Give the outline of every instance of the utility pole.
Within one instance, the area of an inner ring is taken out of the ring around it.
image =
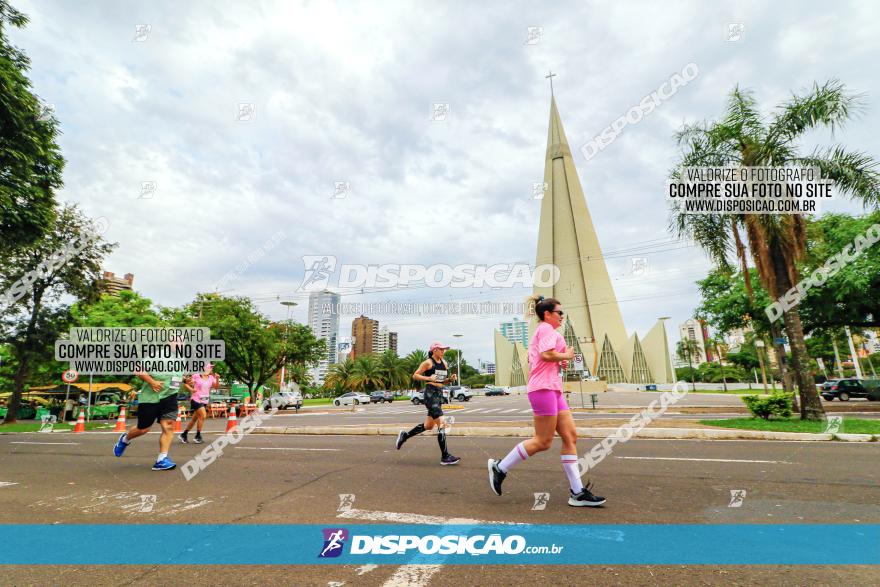
[[[838,347],[833,332],[831,335],[833,347],[839,378],[842,379],[845,377],[842,368]]]
[[[856,377],[861,380],[863,377],[861,370],[858,356],[856,352],[852,338],[852,335],[849,326],[844,327],[850,352],[852,357],[855,369]]]
[[[765,345],[764,341],[756,337],[755,342],[756,349],[760,367],[764,391],[765,395],[769,393],[768,389],[765,366],[763,356],[763,349]]]

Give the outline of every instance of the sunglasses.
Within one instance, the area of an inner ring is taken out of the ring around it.
[[[564,311],[560,310],[554,310],[551,312],[556,313],[561,317],[565,316],[564,315]]]

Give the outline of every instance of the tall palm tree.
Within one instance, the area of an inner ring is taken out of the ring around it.
[[[348,356],[344,361],[330,365],[324,381],[325,386],[334,388],[337,393],[347,390],[352,387],[351,382],[354,371],[354,362]]]
[[[692,359],[695,358],[699,359],[700,355],[700,351],[699,346],[696,341],[688,338],[689,339],[683,339],[678,342],[676,348],[676,354],[680,359],[688,361],[692,382],[692,390],[695,390],[695,370],[692,363]]]
[[[408,372],[404,363],[403,359],[399,358],[393,350],[389,349],[382,353],[378,358],[379,370],[384,381],[382,386],[390,390],[398,390],[406,386],[412,373]]]
[[[382,386],[384,381],[378,360],[373,353],[355,357],[352,373],[349,381],[353,389],[359,391],[372,391],[377,389]]]
[[[402,361],[403,366],[407,374],[407,382],[404,384],[406,389],[411,389],[416,385],[412,378],[412,374],[418,369],[419,365],[427,359],[427,352],[417,349],[410,352]]]
[[[806,155],[800,154],[796,141],[806,132],[822,127],[834,129],[843,125],[860,107],[860,97],[846,92],[841,82],[831,80],[783,103],[769,119],[761,115],[752,93],[736,88],[731,92],[724,117],[718,122],[687,125],[676,136],[683,153],[671,176],[678,178],[682,167],[720,166],[783,166],[818,167],[824,179],[833,179],[840,193],[859,199],[867,206],[880,204],[880,174],[877,170],[877,161],[865,153],[847,151],[840,145],[823,149],[818,148]],[[730,268],[729,256],[733,251],[742,264],[745,260],[745,246],[739,231],[745,234],[749,251],[762,283],[773,298],[778,298],[799,281],[797,263],[803,256],[806,240],[805,220],[802,215],[743,214],[739,215],[687,215],[677,205],[672,212],[671,227],[679,236],[694,239],[720,267]],[[790,343],[794,376],[799,391],[801,418],[808,420],[824,420],[825,414],[810,372],[803,331],[798,309],[794,307],[783,314],[784,327]]]
[[[726,384],[726,380],[724,372],[724,368],[721,355],[720,345],[724,342],[720,340],[715,338],[709,338],[706,342],[706,344],[709,348],[714,350],[718,358],[718,363],[721,375],[724,392],[728,391]]]

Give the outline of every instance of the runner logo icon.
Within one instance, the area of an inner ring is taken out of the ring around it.
[[[340,556],[343,550],[345,540],[347,540],[349,533],[347,529],[339,528],[322,529],[324,538],[322,550],[319,555],[319,558],[331,558]]]

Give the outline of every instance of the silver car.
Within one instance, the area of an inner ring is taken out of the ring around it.
[[[367,404],[371,403],[370,396],[364,393],[358,392],[348,392],[336,398],[333,402],[334,406]]]

